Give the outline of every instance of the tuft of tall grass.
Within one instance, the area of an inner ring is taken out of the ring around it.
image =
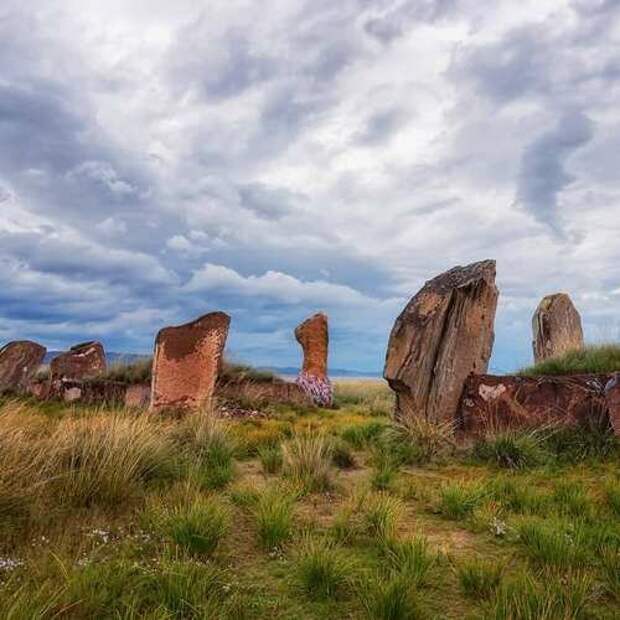
[[[406,577],[417,588],[426,584],[431,571],[437,563],[439,557],[430,550],[427,539],[422,536],[418,536],[403,541],[395,540],[388,540],[385,544],[384,551],[390,572]]]
[[[550,507],[550,501],[547,495],[537,492],[533,486],[525,481],[518,480],[513,478],[500,477],[496,477],[487,484],[487,490],[490,496],[497,501],[506,509],[512,512],[523,514],[533,514],[542,515],[547,513]]]
[[[291,537],[293,522],[293,500],[291,496],[274,487],[265,491],[260,495],[254,507],[254,512],[259,540],[264,549],[270,550],[278,548]]]
[[[379,439],[386,428],[386,424],[378,421],[372,421],[366,423],[349,426],[343,429],[340,433],[340,437],[357,449],[363,449]]]
[[[337,439],[332,442],[332,463],[340,469],[351,469],[356,467],[356,459],[349,445],[341,439]]]
[[[477,441],[473,449],[474,458],[491,463],[499,467],[518,470],[543,465],[551,460],[551,454],[544,448],[548,433],[540,429],[533,429],[528,431],[520,431],[512,430],[489,435],[482,440]]]
[[[620,371],[620,345],[614,344],[604,344],[602,345],[591,345],[579,350],[572,350],[563,355],[548,359],[519,371],[519,374],[526,376],[555,375],[601,373],[609,373]]]
[[[276,445],[271,445],[263,446],[258,449],[258,456],[264,473],[269,474],[273,474],[277,473],[282,469],[283,461],[282,447],[278,444]]]
[[[388,540],[393,539],[396,532],[396,528],[403,512],[403,506],[400,500],[384,493],[375,493],[367,496],[364,501],[362,508],[362,525],[363,532],[381,544]]]
[[[606,485],[605,490],[605,494],[606,502],[610,509],[616,516],[620,517],[620,484],[616,483],[615,484],[610,482]]]
[[[447,454],[455,449],[454,432],[454,424],[451,420],[445,421],[434,421],[415,415],[409,415],[400,420],[395,426],[397,436],[411,446],[410,455],[411,459],[419,463],[428,463],[441,455]]]
[[[537,583],[530,573],[521,574],[500,586],[489,617],[494,620],[586,620],[587,608],[593,597],[593,584],[591,576],[585,573],[578,572],[560,576],[553,573],[543,574],[543,584]]]
[[[491,598],[501,583],[504,568],[501,564],[476,558],[463,561],[456,565],[456,571],[462,591],[467,597],[477,600],[485,600]]]
[[[419,594],[406,575],[393,575],[387,576],[379,575],[373,578],[364,581],[360,587],[359,595],[367,616],[371,620],[416,620],[426,617],[423,612]]]
[[[568,481],[558,483],[552,493],[550,500],[559,514],[572,517],[589,518],[593,515],[594,509],[593,503],[581,485],[575,482]]]
[[[529,519],[522,522],[517,528],[521,542],[525,547],[528,554],[533,560],[541,564],[562,568],[578,568],[587,566],[589,562],[588,541],[588,533],[581,524],[573,524],[569,526],[562,520],[549,518],[544,521]]]
[[[320,492],[328,490],[332,487],[331,444],[323,434],[301,434],[294,437],[283,445],[283,474],[300,485],[308,492]]]
[[[174,470],[174,446],[165,427],[145,415],[131,417],[112,412],[105,415],[99,414],[92,417],[77,419],[68,418],[61,420],[49,440],[47,448],[47,470],[54,479],[60,499],[84,506],[93,503],[114,505],[128,498],[151,479],[171,476]]]
[[[372,451],[371,461],[373,466],[373,471],[371,479],[371,484],[374,489],[379,490],[389,490],[393,485],[400,466],[400,458],[390,449],[389,445],[383,442],[378,442]]]
[[[601,410],[597,412],[598,416],[592,416],[589,420],[574,427],[557,428],[546,440],[546,446],[560,463],[570,464],[580,461],[591,459],[605,460],[616,454],[620,454],[618,440],[610,430],[606,412]]]
[[[605,547],[599,551],[600,564],[605,588],[609,595],[620,604],[620,543],[617,543],[616,545]]]
[[[296,568],[297,578],[304,592],[313,599],[322,599],[335,598],[344,595],[351,582],[353,564],[344,552],[330,541],[323,539],[314,539],[307,534],[302,540],[296,559]]]
[[[474,509],[481,504],[486,495],[486,489],[482,484],[474,483],[457,482],[446,484],[440,489],[439,510],[444,517],[454,520],[460,520],[470,516]]]
[[[212,409],[191,414],[176,428],[176,437],[184,451],[188,462],[191,476],[198,485],[207,489],[216,489],[223,488],[233,479],[235,471],[234,462],[235,443],[232,438],[228,425],[217,416]]]
[[[231,517],[229,509],[219,501],[211,497],[196,496],[190,503],[182,503],[156,512],[151,518],[155,530],[170,539],[175,544],[192,555],[201,556],[209,556],[213,554],[229,530]]]

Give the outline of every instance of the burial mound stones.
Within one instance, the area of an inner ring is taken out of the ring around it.
[[[50,364],[50,372],[52,383],[64,380],[81,380],[95,377],[106,371],[106,359],[104,349],[101,343],[96,341],[90,341],[73,346],[70,350],[63,353],[53,359]]]
[[[535,362],[539,362],[549,358],[564,354],[568,351],[583,348],[584,344],[583,334],[580,316],[568,295],[563,293],[545,296],[538,306],[532,318],[533,339],[533,349]]]
[[[312,399],[314,403],[320,406],[328,406],[332,404],[333,395],[332,386],[327,374],[328,344],[329,340],[328,329],[328,317],[322,313],[317,313],[307,319],[297,326],[294,333],[296,338],[303,350],[303,362],[302,369],[296,383]]]
[[[486,373],[494,339],[494,320],[499,292],[495,284],[495,260],[485,260],[463,267],[457,266],[425,283],[423,287],[410,301],[396,320],[390,335],[383,375],[396,394],[396,417],[419,416],[432,421],[455,419],[464,383],[469,373]]]
[[[169,409],[196,409],[209,405],[212,398],[229,329],[230,317],[222,312],[214,312],[205,315],[189,323],[180,326],[166,327],[158,332],[155,343],[151,392],[151,409],[155,411]]]
[[[46,348],[34,342],[25,340],[11,342],[0,349],[0,393],[5,392],[22,392],[27,390],[30,382],[43,360],[46,352]]]

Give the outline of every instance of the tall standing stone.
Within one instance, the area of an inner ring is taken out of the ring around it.
[[[563,293],[557,293],[543,298],[537,308],[532,318],[533,340],[533,349],[535,362],[539,362],[549,358],[564,354],[568,351],[583,348],[583,334],[580,316],[568,295]]]
[[[27,390],[30,381],[43,361],[46,352],[46,348],[32,341],[15,341],[9,343],[0,349],[0,393],[5,392],[22,392]]]
[[[419,416],[432,421],[451,420],[455,418],[464,384],[469,373],[486,373],[494,339],[494,320],[499,292],[495,284],[495,260],[486,260],[463,267],[458,266],[430,280],[410,301],[396,320],[389,339],[383,376],[396,393],[396,415],[400,417]]]
[[[169,409],[197,409],[209,405],[212,399],[230,324],[230,317],[222,312],[214,312],[205,315],[189,323],[179,326],[165,327],[156,335],[151,390],[151,409],[155,411]]]
[[[331,405],[333,397],[331,383],[328,378],[327,369],[329,334],[328,336],[328,317],[322,313],[318,313],[303,321],[295,330],[295,336],[303,350],[303,363],[301,372],[296,383],[308,394],[317,405],[324,406]]]
[[[81,380],[91,378],[106,372],[106,358],[103,346],[100,342],[94,341],[90,341],[73,346],[67,351],[54,358],[50,364],[50,371],[51,379],[53,383],[65,380]]]

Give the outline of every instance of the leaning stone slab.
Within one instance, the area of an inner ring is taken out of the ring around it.
[[[27,390],[31,380],[43,361],[46,352],[46,348],[32,341],[15,341],[9,343],[0,349],[0,392],[23,392]]]
[[[316,404],[320,406],[331,406],[333,398],[333,392],[331,383],[328,377],[327,370],[329,336],[328,331],[328,317],[322,313],[318,313],[303,321],[295,330],[295,336],[303,350],[303,363],[301,372],[297,380],[297,384],[312,400]]]
[[[209,405],[212,399],[230,324],[230,317],[222,312],[212,312],[184,325],[164,328],[156,335],[151,390],[151,410],[156,411],[170,409],[198,409]]]
[[[61,354],[53,359],[50,364],[50,369],[51,379],[53,383],[65,380],[81,380],[98,376],[106,371],[106,359],[104,349],[100,342],[90,341],[73,346],[69,351]]]
[[[396,417],[419,416],[432,421],[453,420],[456,415],[464,383],[469,374],[486,372],[494,339],[494,321],[499,290],[495,287],[495,260],[486,260],[463,267],[458,266],[430,280],[409,302],[395,322],[389,339],[384,370],[384,377],[396,394]]]
[[[587,426],[608,429],[611,416],[605,397],[605,388],[611,376],[603,374],[588,374],[586,375],[546,376],[532,377],[516,376],[472,375],[466,379],[458,416],[458,427],[465,431],[475,434],[508,429],[541,427],[549,424],[563,426]]]
[[[532,318],[533,341],[532,343],[535,362],[539,362],[549,358],[561,355],[571,350],[584,348],[584,341],[580,315],[568,295],[563,293],[545,296],[538,306]]]

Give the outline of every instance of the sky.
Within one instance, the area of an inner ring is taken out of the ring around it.
[[[506,373],[531,361],[531,316],[544,294],[569,292],[582,317],[587,341],[620,340],[620,0],[266,0],[3,0],[0,4],[0,343],[29,337],[57,350],[88,339],[100,339],[110,351],[148,353],[161,326],[183,323],[215,309],[232,316],[228,347],[230,357],[258,365],[298,366],[301,354],[292,329],[316,310],[330,315],[330,366],[365,371],[381,370],[393,320],[425,281],[453,266],[494,257],[500,294],[492,370]]]

